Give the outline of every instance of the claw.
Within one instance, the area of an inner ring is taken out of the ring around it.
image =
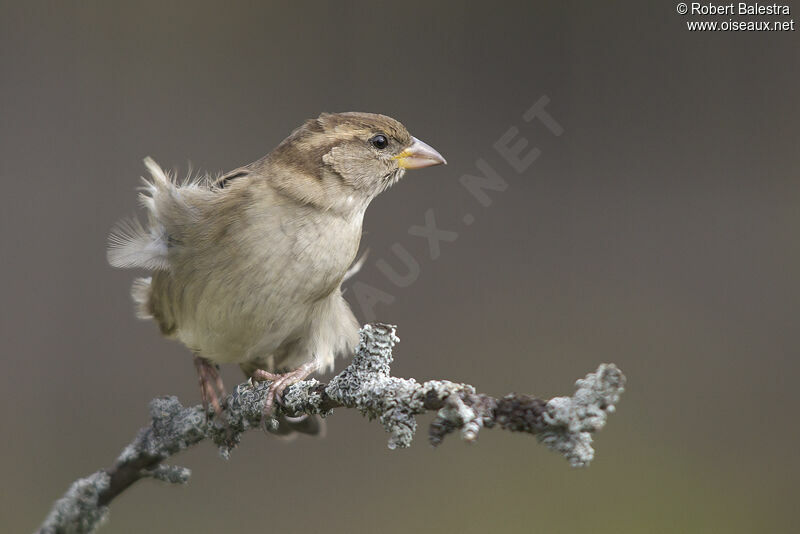
[[[265,421],[274,420],[272,416],[273,409],[276,401],[280,401],[284,391],[290,386],[304,379],[317,370],[317,364],[312,362],[304,364],[293,371],[286,373],[272,373],[261,369],[257,369],[252,372],[252,379],[260,381],[271,381],[263,410],[263,416]]]

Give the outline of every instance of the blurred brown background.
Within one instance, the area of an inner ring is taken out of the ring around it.
[[[0,513],[3,532],[31,532],[72,481],[110,463],[146,420],[148,400],[173,393],[189,404],[200,398],[188,351],[160,338],[153,324],[135,320],[127,291],[135,272],[114,270],[105,263],[105,236],[115,221],[136,211],[135,189],[147,154],[167,167],[226,170],[261,157],[304,119],[323,111],[364,110],[393,115],[448,157],[449,166],[414,172],[372,205],[365,224],[371,258],[358,279],[394,296],[393,304],[375,306],[379,320],[399,324],[396,375],[466,381],[493,395],[516,391],[548,396],[573,392],[573,381],[603,362],[616,362],[630,378],[628,390],[606,429],[596,437],[597,459],[589,469],[576,470],[526,436],[487,430],[473,447],[452,438],[436,451],[425,444],[426,418],[412,449],[390,452],[381,427],[345,410],[334,414],[326,440],[299,439],[289,445],[253,431],[227,463],[207,444],[175,459],[194,470],[189,486],[176,488],[145,480],[114,502],[108,532],[535,532],[789,532],[796,524],[797,439],[800,270],[798,142],[800,67],[799,33],[689,33],[673,2],[370,3],[221,3],[3,2],[0,11],[0,162],[2,250]],[[510,184],[483,208],[457,181],[485,158]],[[543,154],[519,175],[491,147],[512,125]],[[396,288],[375,265],[380,258],[403,270],[389,247],[399,242],[420,262],[419,278],[407,288]],[[425,240],[407,233],[432,207],[439,227],[459,233],[432,261]],[[548,110],[566,131],[559,138],[520,115],[544,94],[551,99]],[[234,367],[225,371],[229,387],[241,378]]]

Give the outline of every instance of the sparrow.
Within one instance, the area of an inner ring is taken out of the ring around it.
[[[133,282],[132,293],[139,318],[154,319],[163,335],[181,342],[192,351],[204,406],[220,414],[225,391],[219,372],[219,364],[237,363],[248,377],[257,381],[271,381],[263,414],[268,417],[285,389],[315,372],[333,370],[335,357],[351,354],[358,341],[359,326],[340,288],[355,260],[359,247],[365,210],[373,199],[401,179],[406,170],[447,163],[435,149],[415,138],[395,119],[370,112],[324,113],[297,128],[269,154],[256,161],[216,177],[204,176],[179,181],[148,157],[144,161],[149,174],[138,197],[147,215],[145,224],[136,219],[121,220],[110,234],[107,256],[112,267],[142,268],[153,272]]]

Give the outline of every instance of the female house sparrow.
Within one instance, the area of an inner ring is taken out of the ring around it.
[[[150,269],[153,276],[136,279],[131,290],[141,318],[154,318],[165,336],[177,339],[193,351],[204,404],[220,412],[220,397],[225,395],[216,364],[237,363],[252,379],[273,381],[265,408],[266,416],[285,388],[318,370],[332,369],[335,357],[352,351],[358,341],[359,325],[341,293],[341,284],[358,251],[364,213],[371,200],[401,178],[406,170],[447,163],[436,150],[411,136],[401,123],[384,115],[353,112],[321,115],[298,128],[267,156],[221,176],[178,183],[149,158],[144,161],[150,173],[140,199],[147,212],[146,226],[136,221],[121,221],[109,236],[108,260],[114,267]]]

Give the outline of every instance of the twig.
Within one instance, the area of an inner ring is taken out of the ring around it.
[[[398,342],[393,325],[371,324],[361,329],[361,340],[352,363],[326,385],[310,378],[288,388],[277,411],[284,415],[319,414],[324,417],[337,407],[356,408],[370,419],[378,419],[389,434],[389,448],[410,446],[416,429],[415,416],[430,411],[437,411],[429,430],[429,441],[433,446],[439,445],[447,434],[458,431],[464,441],[473,442],[482,428],[499,427],[506,430],[533,434],[549,448],[564,455],[572,466],[587,466],[594,456],[591,434],[602,428],[624,389],[625,377],[614,364],[601,364],[597,371],[576,382],[578,389],[572,397],[557,397],[547,401],[521,394],[510,394],[500,399],[477,393],[471,385],[438,380],[419,383],[413,379],[391,377],[392,348]],[[58,500],[38,532],[42,534],[69,533],[79,534],[92,532],[107,519],[109,502],[138,480],[148,477],[174,483],[186,483],[191,475],[189,469],[162,463],[169,457],[205,439],[209,439],[218,445],[221,455],[226,458],[239,442],[243,432],[262,425],[262,412],[269,384],[248,382],[238,386],[228,398],[222,416],[209,421],[202,406],[183,407],[175,396],[152,399],[150,406],[151,424],[141,429],[132,443],[127,446],[111,467],[74,482],[65,495]]]

